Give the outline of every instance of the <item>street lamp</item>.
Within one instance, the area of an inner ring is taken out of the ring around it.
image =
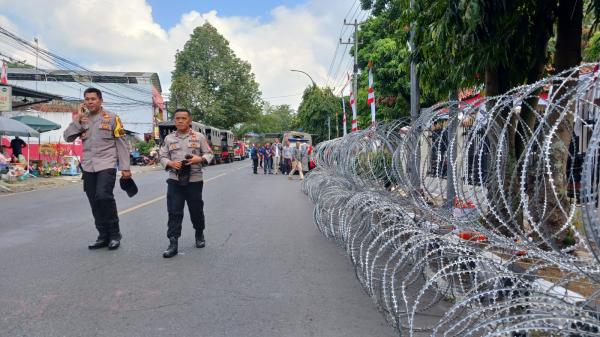
[[[317,86],[315,82],[309,74],[303,71],[295,69],[289,69],[291,70],[289,71],[302,73],[309,77],[310,81],[311,80],[313,87],[315,87],[316,89]],[[328,139],[331,139],[331,125],[330,116],[328,116],[328,122],[327,120],[328,130]]]
[[[292,69],[289,71],[296,72],[297,72],[305,74],[307,76],[308,76],[312,83],[312,85],[316,87],[316,83],[315,82],[309,74],[303,71],[294,69]]]

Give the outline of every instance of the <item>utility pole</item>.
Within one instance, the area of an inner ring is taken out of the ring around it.
[[[39,46],[39,42],[38,37],[34,37],[34,41],[36,44],[36,66],[35,71],[36,69],[35,76],[35,84],[36,92],[38,89],[38,62]]]
[[[356,105],[358,101],[358,44],[358,28],[361,24],[355,18],[354,23],[347,23],[344,18],[344,25],[349,26],[354,26],[354,38],[352,42],[349,37],[348,42],[342,42],[340,37],[340,44],[345,45],[354,45],[354,57],[353,78],[353,87],[352,92],[353,90]]]
[[[328,116],[328,121],[327,119],[328,125],[328,140],[331,140],[331,126],[330,124],[331,120],[331,116]]]

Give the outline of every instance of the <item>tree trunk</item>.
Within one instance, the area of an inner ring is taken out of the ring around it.
[[[533,52],[533,63],[527,74],[527,83],[532,84],[536,82],[542,77],[547,61],[547,56],[548,42],[553,32],[553,18],[556,8],[556,1],[538,0],[535,9],[534,24],[532,28],[532,32],[534,45]],[[532,93],[532,97],[525,100],[521,106],[521,110],[520,115],[521,119],[517,133],[522,136],[527,136],[535,126],[536,118],[535,108],[538,103],[538,92]],[[526,142],[517,138],[515,143],[516,147],[515,152],[516,158],[520,158],[523,153]]]
[[[577,83],[578,74],[560,90],[555,95],[555,101],[563,97],[561,105],[568,114],[560,120],[562,109],[553,109],[547,118],[548,128],[554,125],[559,125],[556,133],[552,139],[550,147],[549,160],[552,165],[551,170],[551,177],[544,176],[546,183],[537,199],[538,203],[543,202],[543,194],[552,193],[548,185],[554,185],[559,193],[558,197],[552,197],[545,199],[547,213],[540,218],[542,234],[548,239],[552,238],[555,248],[564,248],[567,231],[559,231],[566,221],[567,217],[565,212],[569,212],[569,202],[566,191],[567,183],[567,160],[569,156],[569,146],[571,142],[575,109],[575,101],[564,97]],[[559,0],[557,15],[557,33],[554,66],[557,72],[565,70],[579,65],[582,59],[581,54],[581,45],[583,10],[583,0]]]
[[[503,157],[504,163],[497,163],[495,167],[502,167],[507,168],[500,177],[493,171],[489,173],[487,182],[487,197],[491,204],[490,206],[495,208],[497,215],[502,219],[497,219],[490,213],[488,217],[488,223],[491,223],[495,230],[508,237],[513,237],[515,232],[513,227],[514,223],[512,214],[514,214],[515,208],[510,196],[515,195],[510,191],[514,188],[511,183],[511,176],[514,166],[514,132],[508,133],[506,141],[502,141],[498,138],[500,130],[502,130],[510,113],[510,109],[508,108],[501,111],[496,111],[494,118],[490,121],[496,129],[487,135],[490,146],[489,159],[495,161],[495,151],[504,150],[507,155]],[[508,72],[507,69],[501,66],[487,66],[485,75],[486,97],[497,96],[506,92],[510,89],[510,84],[507,76]],[[488,111],[490,111],[495,101],[489,101]]]

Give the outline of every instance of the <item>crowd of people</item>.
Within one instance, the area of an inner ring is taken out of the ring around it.
[[[253,162],[253,173],[258,175],[258,169],[262,167],[264,174],[277,174],[287,175],[289,179],[293,179],[294,174],[298,172],[301,181],[305,178],[303,172],[306,168],[302,165],[308,165],[308,157],[310,154],[310,147],[306,144],[296,141],[292,146],[287,139],[282,145],[278,137],[274,143],[266,143],[262,145],[252,144],[250,150],[250,155]]]

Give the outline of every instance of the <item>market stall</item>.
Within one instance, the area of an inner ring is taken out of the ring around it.
[[[25,124],[16,120],[0,116],[0,136],[12,136],[35,137],[39,136],[39,132],[38,132]],[[3,180],[10,181],[14,181],[24,179],[28,176],[28,169],[29,167],[28,162],[11,162],[2,174]],[[1,188],[7,189],[3,184]]]

